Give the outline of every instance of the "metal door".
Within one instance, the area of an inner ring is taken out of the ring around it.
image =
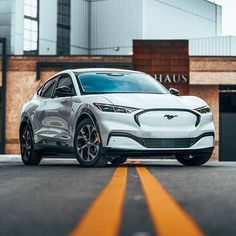
[[[236,90],[235,86],[233,86],[225,88],[225,86],[221,87],[220,96],[220,135],[219,156],[219,160],[222,161],[236,161]]]
[[[71,146],[72,146],[72,139],[73,141],[72,132],[72,126],[74,119],[72,96],[61,97],[57,97],[55,94],[55,89],[62,86],[66,86],[71,88],[72,90],[72,94],[76,95],[75,94],[75,91],[74,86],[72,80],[69,75],[70,74],[64,74],[59,77],[59,78],[53,94],[52,97],[48,102],[48,107],[46,113],[48,132],[49,137],[56,143],[63,145],[67,144]]]

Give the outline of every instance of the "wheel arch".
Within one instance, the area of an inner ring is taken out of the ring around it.
[[[80,125],[78,124],[84,120],[84,119],[89,118],[97,128],[100,136],[101,143],[102,143],[102,139],[100,130],[99,125],[95,116],[92,111],[86,108],[84,109],[83,109],[81,113],[76,122],[75,130],[76,130],[78,125]]]
[[[31,131],[32,132],[33,132],[31,123],[29,117],[25,115],[25,117],[24,115],[21,119],[19,130],[19,137],[21,135],[22,131],[25,126],[29,126]]]
[[[84,108],[77,119],[76,124],[76,129],[78,125],[78,124],[85,119],[88,118],[96,125],[97,125],[97,120],[95,116],[92,111],[86,108]]]

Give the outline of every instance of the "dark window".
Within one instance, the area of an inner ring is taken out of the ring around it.
[[[148,75],[139,73],[121,72],[101,72],[95,73],[83,73],[77,75],[77,79],[82,88],[82,93],[85,94],[113,93],[146,93],[163,94],[168,92],[163,86],[152,77]]]
[[[43,87],[41,92],[40,95],[41,96],[46,98],[50,98],[52,94],[53,89],[56,81],[56,78],[53,79],[47,82],[46,83]]]
[[[38,25],[39,20],[38,13],[38,5],[39,1],[37,0],[24,0],[24,41],[23,46],[24,54],[29,55],[37,55],[38,53],[38,37],[39,29]]]
[[[69,55],[70,53],[70,25],[71,12],[70,14],[71,8],[71,0],[58,0],[57,23],[57,54],[60,55]]]
[[[63,75],[59,80],[58,85],[57,83],[57,88],[64,86],[66,86],[70,88],[71,88],[73,96],[74,95],[76,94],[75,91],[73,83],[71,77],[68,75]]]

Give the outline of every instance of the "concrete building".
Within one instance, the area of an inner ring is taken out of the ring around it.
[[[0,36],[8,38],[8,54],[15,55],[83,55],[91,54],[96,55],[127,55],[132,54],[132,41],[135,39],[186,39],[221,36],[221,22],[222,18],[221,7],[211,2],[204,0],[101,0],[12,0],[0,0]],[[190,42],[190,50],[197,54],[196,49],[196,39],[192,51]]]
[[[118,0],[109,0],[107,1],[92,1],[91,6],[91,54],[124,54],[122,55],[132,54],[132,39],[186,39],[217,36],[221,35],[222,19],[221,7],[213,3],[203,0]]]

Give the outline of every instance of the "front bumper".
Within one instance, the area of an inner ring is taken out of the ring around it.
[[[133,157],[138,158],[136,157],[140,157],[143,159],[147,158],[161,156],[159,157],[166,156],[185,155],[191,155],[198,154],[196,155],[207,154],[212,154],[214,147],[210,147],[210,148],[199,149],[193,150],[194,149],[184,150],[176,150],[178,149],[172,150],[132,150],[124,149],[106,148],[104,149],[104,153],[105,153],[109,156],[113,156],[117,155],[118,157],[121,156],[128,156],[129,158]]]
[[[152,152],[163,151],[198,150],[202,149],[213,148],[215,144],[214,138],[215,136],[215,130],[213,120],[212,113],[202,114],[193,114],[197,112],[184,109],[155,109],[150,111],[140,112],[128,114],[105,112],[97,111],[96,117],[99,126],[103,147],[108,149],[121,150],[139,151],[143,152],[148,151]],[[172,120],[165,119],[167,113],[168,114],[177,116]],[[137,117],[137,113],[139,113],[138,122],[134,119]]]
[[[214,146],[214,132],[208,132],[204,133],[197,137],[191,138],[143,138],[137,137],[128,133],[116,132],[110,132],[107,142],[107,147],[116,149],[143,150],[166,150],[166,149],[170,150],[191,149],[191,150],[196,149],[202,149]]]

